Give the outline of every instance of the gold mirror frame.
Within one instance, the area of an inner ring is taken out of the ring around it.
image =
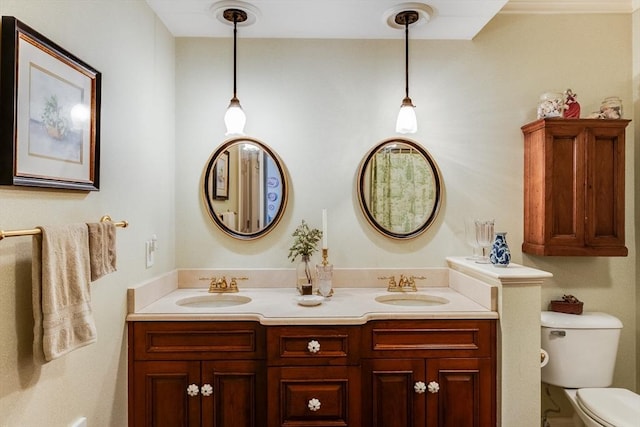
[[[289,188],[287,171],[279,156],[268,146],[255,138],[239,137],[225,141],[210,156],[203,171],[201,185],[201,194],[209,215],[217,227],[231,237],[242,240],[250,240],[260,238],[274,229],[281,219],[285,211],[288,199]],[[259,170],[250,179],[246,179],[246,165],[241,165],[241,162],[251,162],[250,171]],[[255,147],[250,158],[242,158],[245,146]],[[234,218],[232,223],[228,218]],[[247,199],[246,193],[251,194]],[[256,187],[258,191],[251,191]],[[224,219],[225,214],[230,215]]]
[[[386,236],[396,239],[409,239],[414,238],[423,233],[432,225],[439,211],[442,198],[442,179],[437,165],[429,153],[416,142],[409,139],[399,137],[386,139],[371,149],[363,159],[360,165],[358,174],[357,193],[361,209],[366,219],[377,231]],[[402,214],[391,212],[395,205],[391,199],[387,198],[384,215],[379,214],[373,202],[373,193],[382,193],[386,194],[394,188],[405,186],[405,182],[396,182],[393,188],[389,184],[394,175],[390,172],[385,181],[377,186],[387,186],[379,190],[374,190],[374,164],[379,154],[403,154],[402,150],[407,150],[404,154],[411,154],[411,169],[405,172],[420,175],[419,188],[413,188],[417,193],[426,194],[426,198],[420,199],[421,203],[416,204],[417,199],[406,199],[406,193],[404,203],[416,205],[415,209],[420,205],[422,212],[421,219],[413,225],[413,221],[404,220],[404,230],[394,229],[382,223],[380,216],[394,215],[397,217]],[[424,169],[419,162],[414,167],[413,162],[424,160]]]

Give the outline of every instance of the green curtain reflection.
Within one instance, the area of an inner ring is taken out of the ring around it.
[[[433,170],[421,154],[411,149],[385,149],[374,156],[372,164],[371,183],[371,213],[379,224],[388,230],[398,233],[408,233],[414,231],[425,223],[434,208],[436,193],[433,184],[435,182]]]

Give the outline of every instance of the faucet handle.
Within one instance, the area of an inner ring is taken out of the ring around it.
[[[411,289],[413,291],[417,291],[417,287],[415,281],[418,280],[424,280],[427,278],[424,276],[413,276],[413,275],[408,278],[408,285]]]
[[[238,290],[237,281],[244,280],[248,280],[248,277],[232,277],[229,286],[229,291],[232,292],[238,292]]]
[[[200,277],[199,280],[205,280],[210,281],[209,285],[209,289],[208,292],[212,293],[219,289],[220,280],[218,278],[214,277]]]
[[[398,285],[395,280],[395,276],[391,275],[393,276],[388,276],[378,277],[379,280],[388,280],[388,284],[387,291],[397,291],[398,287]]]

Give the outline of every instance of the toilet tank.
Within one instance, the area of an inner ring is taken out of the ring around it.
[[[549,354],[548,363],[542,368],[541,377],[543,382],[565,388],[606,387],[611,386],[613,375],[620,333],[622,326],[621,321],[612,315],[596,312],[585,312],[581,315],[568,314],[545,311],[541,313],[541,347]]]

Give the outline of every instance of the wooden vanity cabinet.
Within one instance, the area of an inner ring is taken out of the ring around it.
[[[253,322],[166,322],[144,321],[129,323],[129,427],[245,427],[338,427],[488,427],[496,425],[496,320],[373,320],[365,325],[343,326],[263,326]],[[211,385],[212,393],[205,396],[206,385]],[[190,386],[198,392],[194,396],[188,392]]]
[[[129,427],[177,427],[181,426],[198,427],[264,427],[266,411],[265,336],[263,326],[250,322],[129,322]]]
[[[576,119],[541,119],[521,127],[524,137],[524,241],[522,245],[522,252],[537,255],[568,256],[627,256],[628,251],[625,245],[625,199],[624,195],[625,179],[625,130],[630,120]]]
[[[492,320],[418,320],[414,321],[378,321],[368,323],[363,329],[362,363],[363,391],[362,398],[363,426],[380,427],[481,427],[496,425],[496,370],[495,363],[496,341],[496,322]]]

